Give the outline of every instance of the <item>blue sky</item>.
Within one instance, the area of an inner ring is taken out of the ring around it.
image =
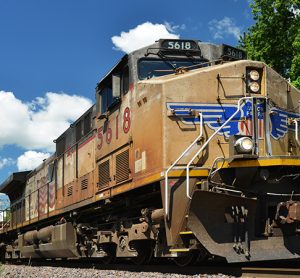
[[[248,0],[219,0],[203,1],[199,0],[183,1],[163,1],[159,0],[145,1],[130,0],[126,1],[72,0],[26,0],[0,0],[0,103],[0,152],[0,183],[12,172],[23,169],[29,158],[32,163],[48,154],[53,150],[45,138],[56,135],[53,130],[58,126],[63,129],[90,105],[94,98],[94,89],[97,82],[124,54],[111,40],[115,36],[125,44],[127,39],[120,37],[121,32],[128,32],[147,22],[153,30],[162,26],[171,34],[186,38],[237,45],[237,36],[253,24]],[[23,156],[23,167],[20,158],[26,151],[28,156]],[[34,157],[30,156],[29,151],[33,151]],[[43,122],[47,122],[48,126],[43,126]],[[129,33],[128,40],[133,40]],[[80,107],[77,103],[83,103]]]

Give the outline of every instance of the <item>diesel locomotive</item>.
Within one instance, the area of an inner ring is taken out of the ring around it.
[[[300,165],[299,110],[300,92],[285,79],[264,63],[248,60],[244,51],[224,44],[219,45],[193,40],[161,39],[153,44],[126,55],[96,85],[96,102],[62,134],[55,140],[56,152],[38,167],[30,171],[12,173],[0,186],[0,192],[8,195],[11,203],[0,226],[0,245],[1,255],[3,259],[42,258],[97,258],[105,263],[112,263],[115,259],[126,258],[138,264],[146,263],[152,258],[172,258],[178,264],[184,266],[196,259],[200,261],[209,258],[222,258],[228,262],[241,262],[286,259],[298,259],[300,255]]]

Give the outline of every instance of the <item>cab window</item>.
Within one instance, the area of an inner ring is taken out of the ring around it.
[[[126,94],[129,90],[129,68],[127,65],[120,70],[116,70],[112,73],[106,77],[106,78],[99,86],[99,98],[100,96],[99,103],[100,113],[103,114],[117,105],[121,100],[121,96]]]
[[[100,92],[101,98],[101,112],[102,114],[106,112],[111,105],[113,101],[112,92],[112,85],[104,87]]]
[[[202,59],[179,59],[175,58],[171,59],[163,59],[141,58],[138,63],[138,75],[140,80],[149,79],[153,77],[157,77],[165,75],[174,73],[176,68],[185,67],[192,69],[200,68],[207,65],[203,64],[206,61]]]
[[[127,66],[123,69],[121,77],[121,91],[124,95],[125,94],[129,91],[129,67]]]
[[[85,114],[84,121],[84,135],[88,134],[91,130],[91,112],[89,112],[86,116]]]

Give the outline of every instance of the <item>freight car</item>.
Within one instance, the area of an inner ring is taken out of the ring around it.
[[[0,235],[1,253],[6,259],[33,258],[98,258],[107,264],[118,258],[128,258],[139,265],[153,258],[172,258],[180,265],[186,265],[196,258],[203,261],[207,256],[224,258],[229,262],[236,262],[300,258],[300,222],[299,182],[300,170],[299,107],[300,93],[281,76],[262,62],[247,60],[243,51],[224,44],[218,45],[192,40],[179,40],[161,39],[153,44],[124,56],[96,86],[96,103],[55,140],[56,152],[33,171],[13,173],[0,187],[0,192],[8,194],[11,202],[10,211],[5,213],[9,218],[3,222]]]

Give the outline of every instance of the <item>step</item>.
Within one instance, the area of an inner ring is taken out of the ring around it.
[[[178,249],[171,249],[168,251],[173,252],[188,252],[191,250],[188,248],[180,248]]]
[[[182,235],[191,235],[194,233],[191,231],[183,231],[178,234]]]

